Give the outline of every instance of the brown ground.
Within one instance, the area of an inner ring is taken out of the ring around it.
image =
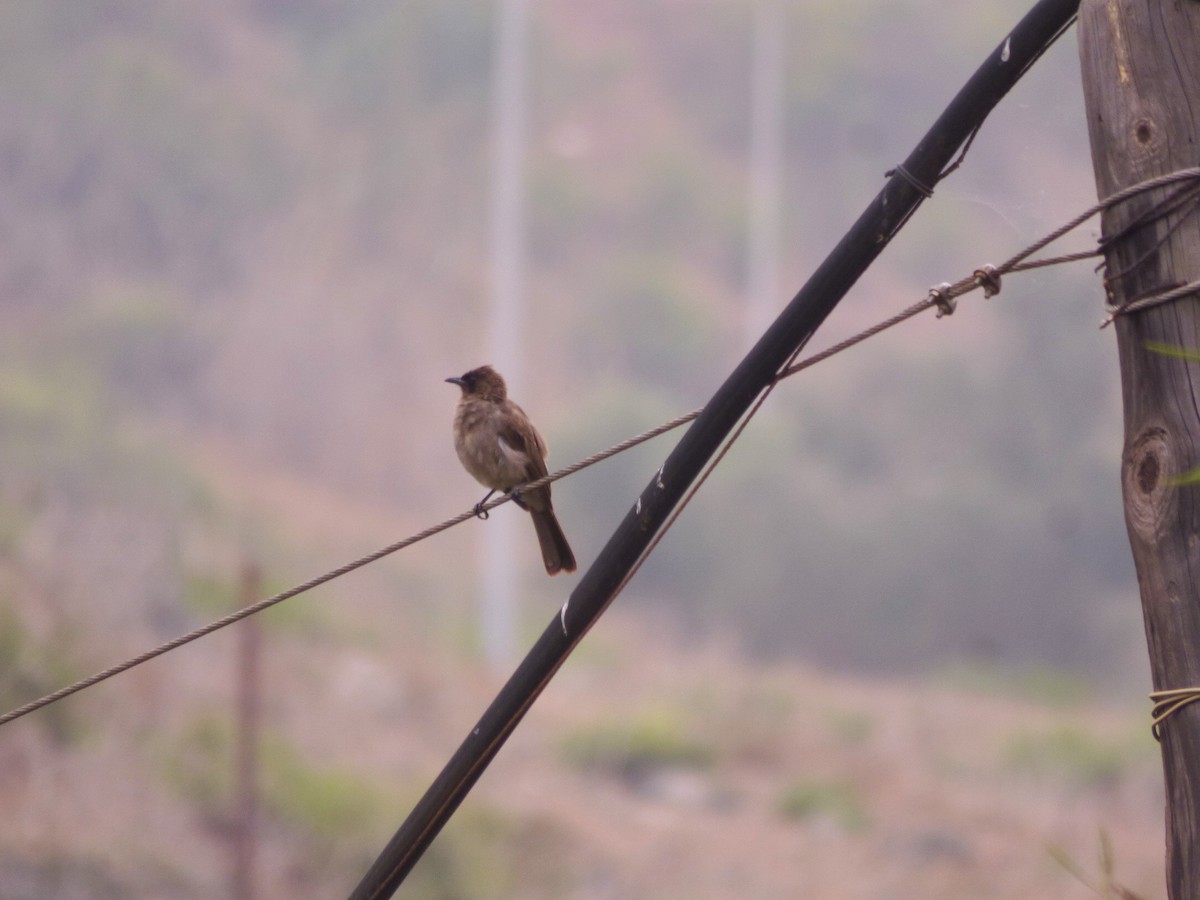
[[[1102,833],[1112,842],[1117,880],[1147,898],[1162,897],[1162,813],[1157,751],[1141,711],[1086,702],[996,674],[922,681],[853,678],[792,664],[763,666],[715,643],[696,646],[640,613],[636,581],[552,683],[399,895],[416,897],[727,898],[1080,898],[1098,896],[1051,856],[1056,847],[1099,886]],[[485,671],[471,650],[470,567],[441,584],[420,580],[423,563],[392,559],[265,617],[263,787],[257,879],[262,897],[344,897],[491,699],[503,680]],[[0,729],[0,897],[228,897],[232,633],[206,639],[63,703],[66,733],[55,737],[47,710]],[[367,551],[404,534],[404,524],[339,498],[306,493],[301,485],[258,479],[213,448],[231,493],[312,537],[335,521],[341,541]],[[321,554],[295,552],[283,580],[301,581],[326,564]],[[412,553],[461,553],[458,536]],[[100,666],[136,648],[107,646],[93,653]],[[540,630],[553,606],[529,617]]]

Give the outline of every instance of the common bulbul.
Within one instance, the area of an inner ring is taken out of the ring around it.
[[[454,422],[454,442],[459,459],[468,472],[490,490],[477,509],[497,490],[510,494],[517,505],[530,513],[540,545],[547,574],[576,571],[576,560],[552,508],[550,485],[543,485],[531,490],[521,490],[522,485],[546,475],[546,443],[523,410],[508,398],[505,380],[491,366],[482,366],[445,381],[458,385],[462,391]]]

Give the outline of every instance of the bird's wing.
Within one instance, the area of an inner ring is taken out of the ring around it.
[[[512,415],[505,415],[501,422],[499,436],[502,449],[507,447],[516,452],[509,458],[513,458],[520,453],[526,466],[529,481],[547,475],[547,468],[545,463],[546,445],[540,434],[516,404],[512,404]]]

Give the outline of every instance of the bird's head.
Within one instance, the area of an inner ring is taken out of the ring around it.
[[[461,389],[464,396],[473,396],[496,402],[503,402],[506,398],[506,385],[502,376],[491,367],[485,365],[467,372],[461,376],[447,378],[446,382],[458,385]]]

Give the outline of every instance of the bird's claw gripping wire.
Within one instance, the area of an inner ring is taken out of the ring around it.
[[[495,490],[490,490],[487,495],[473,507],[474,516],[481,520],[487,520],[489,517],[489,511],[485,509],[485,505],[495,492]]]
[[[482,520],[487,520],[489,517],[489,510],[485,509],[485,505],[496,492],[494,488],[480,501],[473,508],[473,512],[476,517]],[[527,505],[522,498],[521,487],[520,486],[504,491],[505,495],[507,496],[522,509],[528,509]]]

